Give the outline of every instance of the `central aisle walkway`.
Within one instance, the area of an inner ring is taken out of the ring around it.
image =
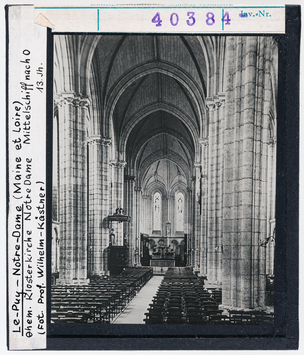
[[[145,324],[144,320],[145,316],[144,313],[146,313],[150,303],[151,303],[152,299],[156,292],[164,276],[153,276],[147,283],[139,292],[128,305],[125,309],[113,322],[113,324]]]

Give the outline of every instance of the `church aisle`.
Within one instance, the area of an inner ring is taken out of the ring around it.
[[[148,282],[140,291],[129,304],[126,308],[113,322],[113,324],[145,324],[144,320],[145,316],[144,313],[146,313],[150,303],[158,288],[163,279],[163,276],[153,276]]]
[[[186,265],[205,278],[210,288],[222,288],[222,308],[260,310],[273,305],[275,272],[277,153],[277,123],[279,42],[277,36],[204,36],[200,34],[163,35],[153,34],[54,35],[53,135],[52,214],[51,266],[53,283],[64,285],[86,285],[89,279],[98,279],[98,275],[118,274],[128,265],[151,265],[155,270]],[[110,301],[103,301],[106,315],[99,320],[108,323],[126,304],[123,296],[112,297],[109,290]],[[106,278],[99,281],[106,287]]]

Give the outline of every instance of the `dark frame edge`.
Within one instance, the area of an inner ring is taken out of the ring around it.
[[[286,159],[286,181],[287,185],[286,208],[287,215],[286,226],[286,306],[288,301],[288,310],[286,313],[286,339],[290,344],[292,349],[298,349],[299,343],[299,261],[299,119],[300,91],[299,82],[300,60],[301,13],[301,5],[286,5],[286,28],[287,38],[286,79],[286,152],[288,159]]]
[[[283,298],[285,301],[284,308],[284,316],[276,335],[272,338],[243,338],[228,337],[224,339],[215,337],[197,338],[190,338],[162,337],[148,338],[144,336],[136,339],[124,336],[118,337],[116,342],[113,338],[81,337],[48,337],[48,350],[186,350],[298,350],[299,340],[298,294],[299,288],[299,272],[298,268],[299,244],[299,210],[299,110],[299,68],[301,13],[301,6],[286,5],[286,34],[283,39],[286,57],[284,58],[285,70],[284,85],[282,89],[285,93],[283,106],[285,119],[284,126],[285,131],[283,140],[285,144],[282,148],[284,165],[282,181],[286,192],[284,198],[286,215],[283,222],[285,239],[283,243],[285,248],[284,262],[286,268],[283,272],[284,286]],[[48,45],[48,71],[50,64],[49,59],[53,54]],[[52,89],[48,89],[48,97],[52,97]],[[47,151],[51,149],[52,141],[47,146]],[[50,118],[50,111],[47,111],[47,120]],[[47,122],[47,130],[53,123]],[[48,247],[51,236],[48,232]],[[48,38],[53,36],[52,32],[48,34]],[[52,135],[47,133],[48,138]],[[288,311],[286,309],[288,300]],[[52,102],[47,107],[52,105]]]

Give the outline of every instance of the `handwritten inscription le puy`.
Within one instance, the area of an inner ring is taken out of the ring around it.
[[[9,256],[8,260],[9,268],[9,328],[14,337],[26,339],[39,336],[45,336],[46,332],[46,259],[45,220],[46,203],[45,180],[45,139],[41,140],[36,132],[39,127],[45,125],[45,105],[43,111],[38,111],[39,100],[45,101],[45,64],[37,62],[29,49],[25,48],[20,50],[19,65],[19,79],[16,84],[15,97],[10,96],[10,104],[8,128],[9,142],[9,217],[8,234]],[[45,127],[40,133],[40,136],[45,137]]]

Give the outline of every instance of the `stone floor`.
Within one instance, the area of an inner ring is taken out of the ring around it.
[[[123,312],[116,317],[113,322],[115,324],[145,324],[144,320],[145,316],[144,313],[146,313],[150,303],[158,288],[164,276],[153,276],[128,305]]]

